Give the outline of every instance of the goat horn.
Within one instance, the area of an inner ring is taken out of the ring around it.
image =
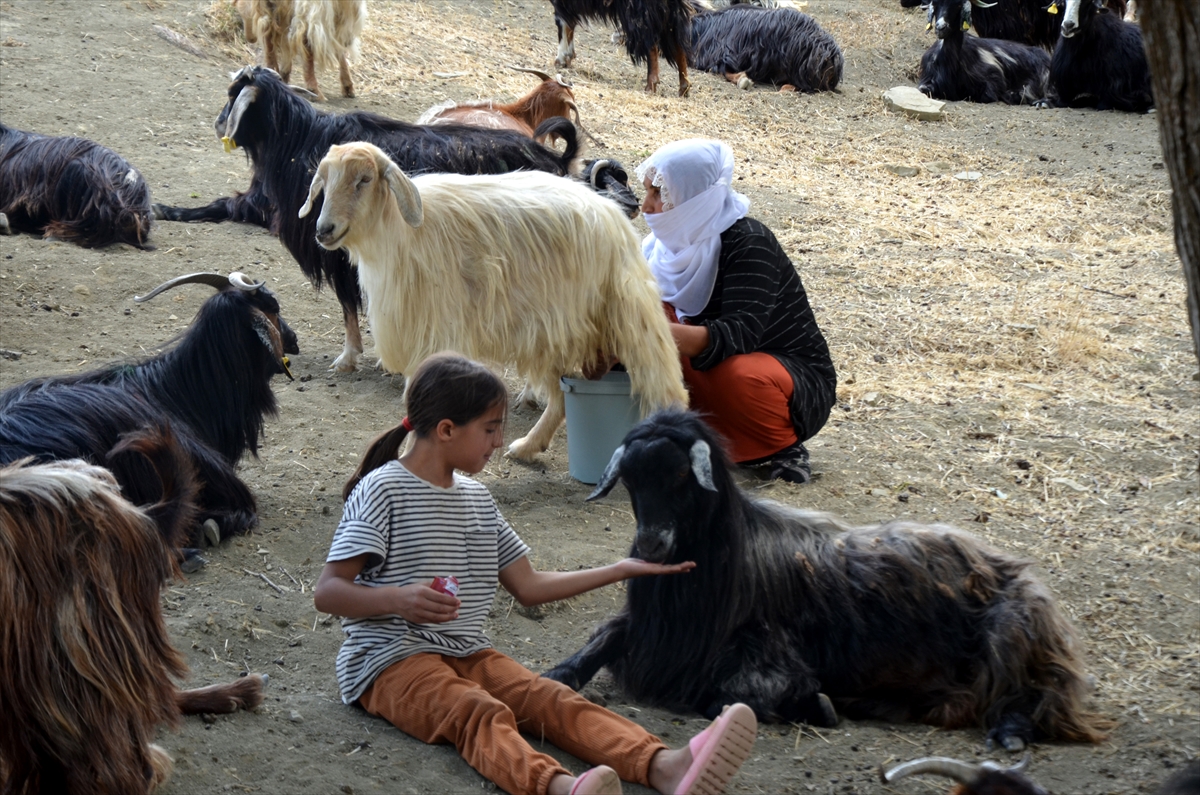
[[[241,291],[250,292],[254,292],[265,285],[265,281],[253,282],[241,272],[232,272],[228,278],[229,285]]]
[[[177,277],[160,285],[144,296],[135,296],[133,300],[137,303],[143,303],[168,290],[181,285],[195,283],[206,284],[220,290],[228,289],[231,284],[231,277],[227,277],[218,273],[208,272],[198,272]]]
[[[625,451],[625,445],[621,444],[614,452],[603,472],[599,482],[593,492],[585,500],[590,502],[606,496],[611,490],[617,481],[620,469],[621,460]]]
[[[981,0],[971,0],[972,4],[980,8],[990,8],[996,6],[999,2],[986,3]]]
[[[258,87],[250,85],[243,88],[237,96],[226,120],[225,129],[225,134],[222,138],[222,142],[225,146],[227,152],[233,150],[237,145],[234,139],[242,116],[248,108],[257,98]]]
[[[573,113],[574,117],[574,122],[577,128],[590,140],[595,144],[597,148],[607,148],[604,144],[593,136],[586,129],[581,122],[579,110],[573,101],[568,100],[567,105]]]
[[[554,79],[548,73],[535,69],[513,65],[510,65],[509,68],[515,71],[532,74],[539,77],[544,81],[549,81]]]
[[[934,774],[950,778],[961,784],[969,784],[974,780],[981,770],[980,766],[966,763],[956,759],[941,757],[926,757],[898,765],[885,773],[881,764],[879,772],[881,783],[891,783],[901,778],[912,775],[925,774]]]
[[[600,159],[593,162],[591,165],[592,170],[590,180],[592,187],[599,190],[598,177],[602,169],[611,165],[611,161],[607,159]]]
[[[984,770],[991,770],[1005,772],[1023,773],[1027,768],[1031,760],[1031,753],[1027,751],[1020,761],[1008,767],[1002,767],[999,763],[988,761],[981,763],[980,767]]]
[[[711,457],[711,449],[707,442],[698,439],[692,445],[689,455],[691,461],[693,473],[701,487],[707,490],[715,492],[718,490],[713,481]]]
[[[318,95],[315,93],[303,87],[289,85],[288,88],[294,94],[309,100],[310,102],[318,99]]]

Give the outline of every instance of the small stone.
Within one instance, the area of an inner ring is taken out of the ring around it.
[[[91,290],[86,286],[81,284],[77,284],[72,288],[73,292],[79,295],[86,296],[91,296]]]
[[[289,714],[289,721],[296,723],[302,723],[304,719],[302,715],[296,710],[291,710]]]
[[[346,795],[353,795],[354,790],[350,785],[346,784],[341,786],[340,791]]]
[[[19,351],[3,349],[0,349],[0,357],[12,361],[16,361],[21,359],[23,354]]]
[[[932,99],[913,87],[909,86],[898,86],[885,91],[882,96],[884,103],[891,109],[903,112],[912,117],[922,120],[940,120],[944,118],[943,110],[945,102]]]
[[[124,316],[129,316],[132,314],[132,310],[129,308],[125,308],[123,312]]]
[[[888,490],[880,488],[871,488],[868,493],[872,496],[885,497],[890,496],[890,492]]]
[[[905,177],[918,175],[920,168],[912,166],[893,164],[885,164],[884,169],[895,175]]]
[[[964,171],[954,175],[954,178],[963,181],[978,181],[982,176],[980,172],[970,171]]]
[[[952,163],[945,161],[936,161],[925,164],[926,170],[930,173],[936,175],[948,174],[954,170],[954,166]]]
[[[171,314],[168,316],[168,320],[178,320],[178,318],[175,314]]]

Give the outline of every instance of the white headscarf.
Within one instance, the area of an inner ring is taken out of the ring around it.
[[[664,300],[674,306],[681,319],[699,314],[707,304],[714,288],[720,251],[720,234],[749,212],[749,198],[732,190],[733,154],[727,144],[716,140],[690,139],[668,144],[660,148],[636,169],[638,181],[650,178],[652,185],[661,188],[663,212],[643,215],[652,232],[643,241],[642,250],[659,285]]]

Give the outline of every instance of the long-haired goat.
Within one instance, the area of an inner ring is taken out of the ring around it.
[[[528,461],[546,448],[565,415],[559,378],[616,355],[629,369],[633,391],[646,409],[687,402],[678,355],[669,333],[657,287],[641,254],[637,233],[617,207],[580,184],[537,172],[487,176],[431,174],[410,178],[377,147],[364,142],[332,147],[320,164],[301,214],[309,214],[322,191],[326,196],[315,224],[318,242],[327,249],[346,248],[358,271],[382,363],[391,371],[406,372],[427,356],[444,348],[496,363],[513,363],[534,389],[548,396],[548,407],[528,435],[511,443],[508,454]]]
[[[919,69],[919,91],[937,99],[986,103],[999,101],[1008,104],[1035,104],[1046,96],[1051,55],[1043,49],[1005,40],[969,36],[965,32],[971,21],[973,0],[931,0],[928,6],[929,26],[935,30],[938,40],[922,56]]]
[[[695,414],[662,411],[635,427],[616,451],[589,500],[605,496],[619,479],[627,487],[638,526],[632,555],[653,562],[696,561],[691,574],[630,580],[623,609],[598,629],[586,647],[545,675],[578,689],[605,665],[629,697],[714,717],[726,703],[746,702],[761,719],[834,725],[834,704],[851,717],[916,720],[948,728],[981,725],[1010,750],[1039,736],[1068,740],[1100,741],[1105,722],[1082,708],[1088,687],[1075,634],[1044,585],[1028,571],[1029,563],[988,547],[969,534],[947,526],[899,522],[853,529],[830,517],[751,498],[736,486],[719,438]]]
[[[1015,765],[1003,767],[993,762],[969,763],[947,757],[927,757],[900,764],[887,771],[879,767],[880,783],[889,784],[911,775],[935,775],[949,778],[957,782],[957,786],[951,791],[951,795],[1048,795],[1047,791],[1023,775],[1031,757],[1027,751],[1025,757]]]
[[[190,457],[201,486],[197,499],[200,523],[212,520],[219,537],[208,536],[214,542],[248,529],[257,523],[255,498],[233,469],[246,451],[256,455],[266,416],[276,414],[276,401],[269,382],[276,373],[288,373],[286,353],[298,353],[295,334],[280,317],[278,300],[260,283],[251,283],[239,272],[227,277],[209,272],[174,278],[138,300],[144,301],[181,284],[205,283],[219,290],[202,305],[190,328],[173,348],[139,363],[123,363],[77,375],[33,379],[0,393],[0,465],[32,456],[42,461],[81,458],[111,467],[127,498],[140,505],[158,500],[158,480],[152,471],[134,461],[109,461],[109,454],[123,434],[143,428],[169,424]],[[170,547],[198,548],[204,532],[199,524],[183,534],[165,539]]]
[[[613,25],[623,36],[625,48],[634,65],[647,63],[646,92],[656,93],[659,81],[659,59],[660,55],[679,71],[679,96],[686,96],[691,88],[688,78],[688,51],[691,40],[691,23],[695,8],[690,0],[552,0],[558,34],[558,50],[554,65],[560,68],[568,68],[575,58],[574,29],[584,22],[597,21]]]
[[[1059,13],[1059,0],[1053,0],[1048,3],[1044,0],[994,0],[994,2],[979,2],[969,20],[979,37],[1004,40],[1042,48],[1048,51],[1053,50],[1060,36],[1062,17]],[[911,7],[928,5],[928,0],[901,0],[901,7]],[[1126,0],[1111,0],[1113,7],[1124,15],[1126,7]]]
[[[339,115],[319,112],[306,100],[293,93],[272,70],[250,66],[237,72],[229,89],[229,99],[217,119],[215,128],[228,147],[243,147],[253,164],[254,176],[250,192],[231,199],[221,199],[196,210],[155,206],[166,220],[224,220],[233,208],[255,203],[255,185],[272,211],[272,227],[315,287],[330,283],[341,303],[346,333],[344,349],[332,365],[338,371],[353,371],[363,350],[358,318],[362,300],[355,273],[344,252],[323,250],[315,241],[315,217],[305,220],[296,214],[306,198],[315,166],[331,145],[363,140],[377,144],[409,172],[499,173],[521,169],[541,170],[564,176],[575,169],[578,149],[574,127],[567,119],[552,118],[535,131],[538,135],[555,132],[567,141],[562,155],[515,131],[486,130],[464,125],[425,126],[415,125],[360,111]]]
[[[111,150],[90,140],[74,137],[54,137],[13,129],[0,123],[0,211],[12,230],[39,234],[76,243],[86,247],[100,247],[121,241],[142,249],[153,249],[146,242],[153,220],[149,190],[143,176],[123,158]]]
[[[1119,14],[1107,8],[1105,0],[1067,0],[1062,26],[1062,34],[1051,60],[1049,78],[1050,90],[1047,104],[1063,107],[1093,107],[1099,110],[1111,109],[1143,113],[1151,109],[1154,103],[1150,71],[1139,25],[1122,20]]]
[[[197,488],[188,458],[165,429],[160,428],[125,439],[115,452],[141,457],[161,481],[161,500],[144,513],[122,497],[110,472],[77,459],[36,465],[27,460],[0,468],[0,659],[0,701],[5,712],[0,728],[0,791],[17,795],[40,793],[120,795],[149,792],[167,780],[172,760],[152,742],[159,724],[175,725],[181,714],[227,712],[259,705],[264,678],[254,674],[226,684],[182,692],[174,682],[188,673],[184,659],[171,644],[161,612],[160,589],[178,572],[173,556],[162,540],[190,521]]]
[[[719,11],[699,13],[692,22],[691,64],[694,68],[725,76],[734,82],[743,74],[754,82],[782,86],[789,85],[802,92],[830,91],[836,88],[842,76],[843,56],[836,42],[812,17],[791,8],[766,9],[758,6],[738,4]]]
[[[243,20],[245,36],[249,43],[262,40],[265,66],[278,71],[285,82],[289,79],[294,56],[303,58],[305,86],[320,100],[326,99],[316,80],[316,69],[338,69],[343,97],[355,97],[348,63],[357,57],[360,37],[368,19],[367,0],[235,0],[235,5]]]

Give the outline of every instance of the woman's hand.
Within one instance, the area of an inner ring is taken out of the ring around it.
[[[431,624],[444,623],[457,618],[460,601],[453,596],[435,590],[427,584],[413,584],[393,588],[394,612],[410,623]]]
[[[696,567],[696,562],[688,561],[676,564],[666,564],[652,563],[638,558],[626,558],[614,564],[623,579],[628,579],[642,576],[684,573],[690,571]]]
[[[705,326],[696,326],[679,323],[669,323],[669,328],[678,351],[683,355],[693,357],[698,355],[708,348],[710,341],[709,329]]]

